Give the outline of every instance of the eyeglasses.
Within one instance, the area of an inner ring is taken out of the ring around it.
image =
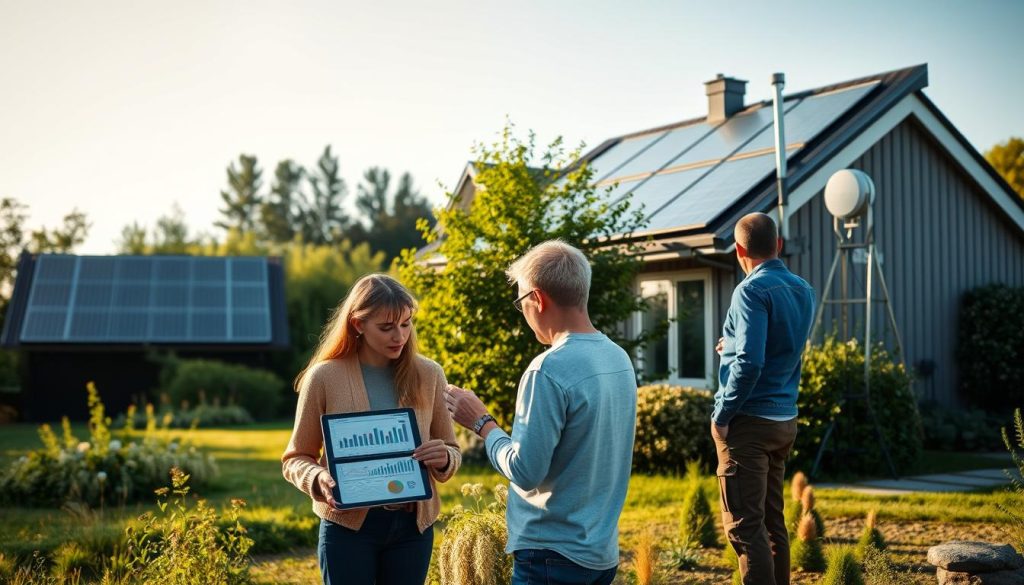
[[[522,302],[524,300],[529,296],[534,293],[538,289],[533,289],[511,302],[517,311],[521,312],[523,311]]]

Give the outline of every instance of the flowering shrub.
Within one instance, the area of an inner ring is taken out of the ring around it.
[[[171,468],[178,467],[188,473],[198,485],[214,477],[217,471],[212,457],[201,452],[187,442],[172,439],[167,430],[168,420],[158,427],[152,408],[147,406],[147,422],[144,431],[134,430],[134,409],[130,407],[124,429],[115,434],[110,431],[110,419],[105,416],[105,409],[94,384],[87,385],[90,415],[88,440],[84,441],[75,436],[66,417],[62,420],[62,432],[60,438],[46,423],[38,430],[44,446],[16,460],[6,469],[0,471],[0,503],[15,503],[20,506],[60,506],[69,500],[102,506],[105,502],[121,504],[149,497],[156,488],[165,485]]]

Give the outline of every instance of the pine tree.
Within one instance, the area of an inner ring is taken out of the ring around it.
[[[279,162],[275,169],[274,178],[268,199],[262,204],[260,212],[262,233],[271,242],[283,243],[292,241],[296,235],[302,233],[307,203],[301,189],[301,183],[305,170],[290,158]]]
[[[324,150],[317,162],[316,169],[307,176],[312,192],[312,200],[305,215],[304,234],[306,241],[319,244],[340,242],[351,222],[342,208],[342,202],[348,191],[346,183],[340,175],[339,159],[332,154],[330,144]]]
[[[262,185],[261,180],[262,171],[258,166],[257,157],[243,154],[239,156],[237,168],[233,161],[227,169],[228,183],[228,191],[221,191],[221,197],[225,206],[220,212],[224,218],[214,224],[225,230],[236,229],[245,232],[254,230],[261,203],[260,189]]]

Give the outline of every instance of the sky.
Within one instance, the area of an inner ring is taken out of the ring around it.
[[[703,83],[720,73],[748,80],[747,102],[769,98],[771,73],[784,71],[789,93],[922,63],[930,67],[927,94],[977,149],[983,150],[1014,135],[1024,135],[1024,31],[1024,1],[945,0],[829,2],[813,1],[532,1],[261,1],[180,0],[175,2],[0,0],[0,197],[12,197],[29,206],[28,228],[55,227],[72,208],[84,211],[93,227],[79,254],[114,254],[122,228],[134,221],[150,227],[177,203],[193,229],[215,234],[227,166],[242,153],[258,156],[267,190],[277,162],[288,157],[310,167],[328,143],[337,155],[352,198],[364,170],[372,165],[410,174],[433,204],[443,204],[477,142],[492,142],[508,118],[523,132],[532,128],[541,144],[561,135],[568,143],[595,146],[610,137],[703,115],[707,106]]]

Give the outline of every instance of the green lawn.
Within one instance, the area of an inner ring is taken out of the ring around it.
[[[191,440],[215,455],[221,473],[213,483],[199,490],[199,495],[223,506],[232,498],[244,498],[248,504],[242,519],[257,544],[256,553],[279,553],[295,548],[307,559],[316,540],[316,521],[306,497],[281,477],[279,459],[291,432],[290,421],[237,428],[192,431]],[[88,543],[96,550],[113,546],[123,532],[124,525],[155,506],[139,504],[122,509],[113,508],[81,514],[44,509],[0,508],[0,553],[24,558],[37,549],[45,554],[69,539]],[[862,518],[869,510],[878,509],[880,521],[1001,524],[1006,516],[997,506],[1008,497],[1001,491],[970,494],[928,494],[881,497],[866,496],[845,491],[822,489],[817,492],[819,509],[826,518]],[[674,533],[681,508],[682,479],[677,477],[635,475],[632,480],[620,526],[624,553],[632,548],[640,532],[651,528],[667,539]],[[445,511],[457,504],[470,504],[458,490],[463,483],[482,483],[490,489],[501,479],[490,467],[466,465],[453,481],[439,487]],[[40,444],[33,425],[12,425],[0,427],[0,466]],[[932,470],[949,470],[999,466],[1004,462],[974,455],[929,454],[926,459]],[[717,493],[714,477],[706,478],[709,493]],[[79,425],[74,429],[81,437],[88,434]],[[190,431],[171,431],[183,435]]]

